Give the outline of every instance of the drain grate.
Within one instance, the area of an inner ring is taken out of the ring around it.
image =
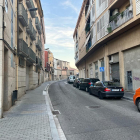
[[[86,106],[87,108],[92,109],[96,108],[100,108],[100,106],[99,105],[96,105],[92,106]]]
[[[61,114],[59,110],[56,110],[52,111],[53,116],[54,115],[58,115]]]

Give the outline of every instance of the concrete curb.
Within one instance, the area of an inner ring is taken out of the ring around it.
[[[122,98],[130,101],[133,101],[133,98],[127,97],[124,97]]]
[[[47,85],[44,91],[43,90],[43,95],[45,95],[46,102],[49,118],[50,124],[52,135],[53,140],[66,140],[66,138],[62,129],[58,120],[56,116],[51,113],[54,111],[55,111],[52,105],[48,92],[50,85],[51,85],[57,82],[64,81],[62,80],[58,80],[60,81],[55,81],[52,83]]]

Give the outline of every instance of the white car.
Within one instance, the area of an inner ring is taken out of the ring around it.
[[[75,76],[74,75],[70,75],[67,79],[68,84],[69,83],[73,83],[75,79]]]

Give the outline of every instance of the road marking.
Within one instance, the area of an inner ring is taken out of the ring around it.
[[[63,83],[67,84],[69,83],[65,82]]]

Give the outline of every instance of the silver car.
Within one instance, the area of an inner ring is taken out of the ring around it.
[[[68,84],[69,83],[73,83],[75,79],[75,76],[74,75],[70,75],[67,79]]]

